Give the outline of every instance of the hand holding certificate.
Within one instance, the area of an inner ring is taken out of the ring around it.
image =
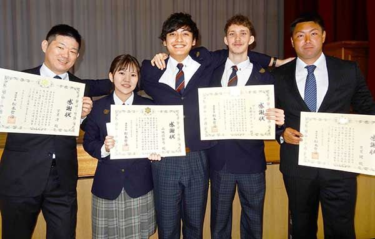
[[[111,105],[111,123],[107,127],[108,135],[114,136],[115,144],[110,153],[110,159],[142,158],[147,157],[153,153],[157,153],[163,156],[186,156],[185,146],[183,116],[183,110],[182,106],[151,106],[133,105],[129,106],[115,105]]]
[[[275,122],[266,119],[265,113],[268,108],[274,108],[274,89],[272,85],[260,85],[256,86],[207,88],[199,89],[199,106],[200,118],[201,140],[234,139],[275,139]]]
[[[317,113],[301,112],[301,124],[300,131],[303,135],[303,139],[300,143],[299,150],[299,165],[300,165],[339,170],[364,174],[375,175],[375,116],[347,114]]]
[[[83,98],[85,85],[79,83],[43,77],[42,76],[1,69],[0,70],[0,132],[24,133],[62,135],[78,136],[79,132]]]

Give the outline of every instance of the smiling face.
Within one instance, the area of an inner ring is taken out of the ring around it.
[[[166,35],[166,40],[163,41],[163,45],[166,47],[171,57],[178,61],[178,62],[182,62],[188,55],[191,49],[196,43],[195,39],[193,39],[193,34],[189,31],[184,28],[179,28],[178,30],[171,32]]]
[[[225,38],[224,36],[224,41],[227,46],[228,46],[230,55],[240,55],[245,57],[245,59],[247,58],[248,46],[252,44],[255,41],[254,36],[252,36],[250,30],[246,27],[241,25],[231,24],[228,29]]]
[[[109,72],[109,77],[112,82],[114,83],[115,89],[115,94],[124,102],[131,96],[133,91],[136,87],[138,82],[138,73],[135,66],[129,65],[127,66],[130,66],[125,69],[121,69],[117,70],[114,74],[110,73]]]
[[[294,29],[293,34],[291,38],[291,42],[296,52],[298,57],[308,65],[312,64],[319,58],[322,53],[323,44],[325,40],[326,34],[322,29],[320,25],[312,21],[307,22],[302,22],[297,24]]]
[[[56,74],[62,74],[68,71],[75,63],[79,55],[79,43],[73,38],[68,36],[56,35],[55,39],[49,42],[45,39],[42,43],[42,49],[45,54],[44,62],[47,67]]]

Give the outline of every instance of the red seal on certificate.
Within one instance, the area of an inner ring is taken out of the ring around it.
[[[317,152],[312,152],[312,156],[311,154],[312,159],[319,159],[319,153]]]
[[[124,144],[123,147],[123,151],[129,151],[129,145],[128,144]]]
[[[212,134],[213,133],[217,133],[218,131],[218,130],[217,126],[213,126],[211,129]]]
[[[16,117],[12,115],[10,116],[8,116],[7,123],[10,124],[15,124],[16,122]]]

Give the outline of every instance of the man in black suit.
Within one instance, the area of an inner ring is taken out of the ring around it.
[[[41,209],[47,224],[47,238],[60,239],[75,238],[76,217],[77,209],[76,187],[78,176],[78,167],[76,145],[76,137],[66,136],[9,133],[7,139],[0,165],[0,207],[2,218],[2,239],[26,239],[31,238],[40,211]],[[81,44],[81,37],[77,30],[67,25],[56,25],[48,33],[46,39],[41,44],[45,57],[43,65],[26,71],[25,72],[58,79],[84,83],[68,71],[75,63],[78,57]],[[109,93],[111,86],[110,81],[85,81],[86,85],[85,95],[101,95]],[[88,97],[84,97],[81,117],[85,118],[90,112],[92,107],[92,100]]]
[[[275,80],[276,102],[278,108],[284,109],[285,115],[285,130],[280,137],[281,149],[281,162],[280,169],[283,174],[285,186],[288,195],[292,221],[292,239],[299,238],[305,239],[316,238],[319,201],[321,204],[323,213],[325,238],[355,238],[354,218],[357,184],[356,180],[357,174],[341,171],[302,166],[298,166],[298,158],[299,142],[303,140],[303,135],[299,132],[300,122],[300,115],[302,111],[311,112],[350,113],[352,107],[354,113],[375,115],[375,106],[372,96],[356,63],[342,60],[324,55],[322,48],[326,35],[323,19],[315,14],[304,14],[291,24],[291,42],[297,54],[298,58],[274,71]]]

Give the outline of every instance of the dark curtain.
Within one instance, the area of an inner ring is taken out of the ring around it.
[[[374,47],[370,47],[375,44],[375,1],[371,0],[313,0],[309,1],[299,0],[285,0],[284,15],[284,51],[286,57],[295,56],[294,50],[291,46],[290,39],[290,32],[289,27],[293,20],[301,13],[311,11],[317,12],[321,15],[325,22],[327,38],[326,39],[326,43],[341,41],[369,41],[369,45],[370,49],[369,54],[369,66],[372,66],[375,60]],[[367,81],[370,89],[375,97],[375,74],[370,71],[371,67],[368,67],[368,77]]]

